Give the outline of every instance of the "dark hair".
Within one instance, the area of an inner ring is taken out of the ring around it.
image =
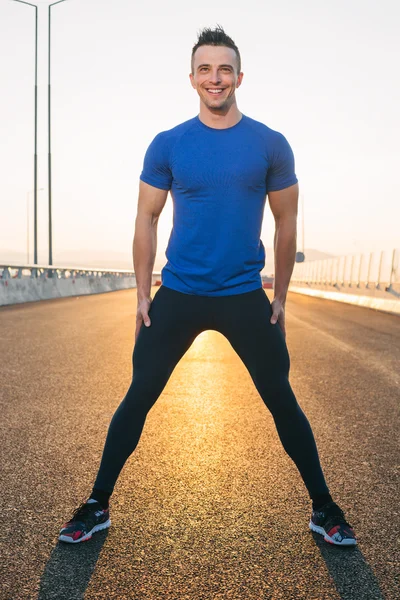
[[[217,24],[216,29],[206,28],[202,29],[198,35],[198,40],[192,50],[191,61],[191,68],[193,74],[194,66],[194,54],[199,47],[204,45],[223,46],[233,49],[236,54],[238,66],[238,74],[241,70],[241,59],[239,51],[233,40],[226,34],[221,26]]]

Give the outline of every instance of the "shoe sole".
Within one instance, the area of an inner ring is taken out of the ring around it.
[[[352,546],[357,544],[357,539],[345,538],[340,542],[337,541],[330,537],[322,527],[315,525],[310,519],[309,526],[311,530],[324,536],[324,540],[329,543],[336,545],[343,546]]]
[[[61,534],[58,539],[61,541],[74,544],[77,543],[90,540],[93,534],[99,531],[109,528],[111,524],[111,519],[107,519],[109,520],[104,523],[100,523],[102,524],[97,525],[89,532],[84,536],[76,540],[73,540],[70,536],[64,535]]]

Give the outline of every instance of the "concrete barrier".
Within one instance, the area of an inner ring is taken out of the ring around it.
[[[326,299],[352,304],[394,314],[400,315],[400,300],[386,292],[379,292],[379,290],[372,290],[368,296],[368,289],[364,290],[364,294],[360,292],[357,293],[334,291],[318,288],[312,288],[294,284],[289,284],[289,291],[292,292],[311,296]]]
[[[0,265],[0,306],[65,297],[103,293],[126,289],[136,288],[136,278],[133,271],[111,271],[96,269],[88,269],[60,267],[38,266]],[[152,286],[160,280],[160,273],[153,273]]]
[[[63,297],[84,295],[109,292],[123,289],[136,288],[136,277],[115,278],[111,277],[100,277],[102,278],[93,277],[79,278],[65,279],[12,279],[0,280],[0,306],[5,305]]]

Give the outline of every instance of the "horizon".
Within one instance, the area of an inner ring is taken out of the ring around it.
[[[53,267],[59,267],[102,268],[128,270],[133,268],[132,252],[130,256],[123,252],[113,251],[105,252],[93,250],[90,251],[86,250],[72,249],[57,252],[55,256],[60,258],[57,260],[53,260]],[[25,252],[5,250],[0,252],[0,264],[19,265],[33,265],[33,261],[27,262]],[[331,258],[336,258],[342,255],[323,252],[317,249],[309,248],[305,248],[305,262],[309,262]],[[274,251],[272,247],[265,247],[266,256],[265,267],[262,269],[261,274],[270,273],[274,266]],[[154,267],[154,272],[160,271],[167,262],[166,257],[157,252]],[[44,266],[48,266],[48,261],[42,261],[39,256],[38,265]],[[366,253],[353,253],[355,255],[364,254]],[[85,253],[88,258],[84,259]]]

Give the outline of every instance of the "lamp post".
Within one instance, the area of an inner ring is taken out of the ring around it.
[[[67,0],[59,0],[53,3],[48,6],[48,200],[49,204],[48,208],[49,228],[49,265],[52,265],[52,192],[51,165],[51,7]]]
[[[31,190],[27,192],[27,264],[29,265],[30,258],[29,239],[29,198],[30,194],[34,192],[36,190]],[[45,189],[40,187],[38,191],[42,191]],[[36,261],[35,264],[37,264]]]
[[[34,184],[33,188],[34,192],[34,264],[37,264],[38,255],[37,254],[37,59],[38,37],[38,9],[37,5],[26,2],[23,0],[12,0],[14,1],[31,6],[35,8],[35,82],[34,105],[34,114],[35,112],[34,121]]]
[[[305,249],[304,230],[304,195],[303,193],[301,197],[302,201],[302,249],[304,255]]]

